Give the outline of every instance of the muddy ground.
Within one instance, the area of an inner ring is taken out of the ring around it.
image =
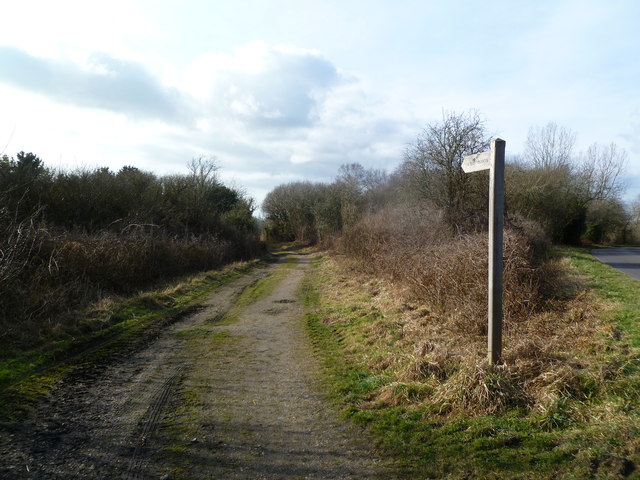
[[[17,425],[3,425],[0,434],[0,479],[124,478],[129,479],[353,479],[396,478],[389,466],[373,451],[361,429],[341,420],[323,393],[320,370],[303,325],[302,310],[296,292],[309,261],[308,255],[293,254],[298,263],[281,263],[247,275],[213,292],[198,312],[177,321],[142,348],[126,349],[103,365],[89,365],[53,392],[48,400],[35,407],[27,420]],[[270,294],[240,309],[235,305],[242,291],[257,281],[278,270],[282,278]]]

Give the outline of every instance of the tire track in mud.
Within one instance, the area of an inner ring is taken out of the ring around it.
[[[118,349],[100,357],[97,363],[92,363],[92,353],[101,353],[98,346],[85,350],[86,358],[75,355],[71,361],[79,365],[43,402],[33,408],[28,418],[20,423],[0,425],[0,479],[16,479],[129,478],[148,478],[149,462],[153,441],[173,392],[179,387],[188,359],[183,352],[181,339],[175,333],[203,324],[213,318],[220,318],[234,303],[236,298],[248,287],[267,274],[268,268],[245,275],[217,289],[200,305],[189,310],[190,314],[180,318],[169,318],[161,323],[162,328],[154,328],[141,338],[116,340]]]
[[[144,467],[147,462],[146,450],[153,445],[154,434],[161,425],[162,415],[169,401],[170,396],[175,388],[179,383],[184,373],[186,367],[182,366],[157,389],[153,395],[150,406],[144,416],[140,430],[134,434],[134,439],[137,439],[135,447],[129,461],[129,466],[126,473],[123,478],[127,480],[135,480],[144,478]]]

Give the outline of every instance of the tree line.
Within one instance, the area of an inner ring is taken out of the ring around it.
[[[487,226],[488,174],[465,175],[461,167],[463,156],[489,150],[490,140],[483,119],[478,112],[456,113],[444,113],[442,120],[428,124],[405,150],[401,164],[392,173],[366,168],[359,164],[349,164],[341,167],[334,182],[328,184],[304,182],[295,182],[279,186],[268,194],[262,206],[266,218],[265,230],[268,238],[306,242],[326,241],[339,235],[365,215],[391,205],[402,206],[442,217],[451,235],[480,231]],[[553,242],[576,244],[584,241],[594,243],[626,243],[638,240],[638,205],[625,205],[621,198],[623,187],[621,179],[627,158],[626,152],[613,143],[607,145],[593,144],[584,152],[575,152],[576,136],[571,130],[549,122],[546,126],[531,127],[522,154],[508,156],[505,175],[507,221],[518,218],[536,222]]]
[[[117,231],[136,225],[159,229],[166,234],[180,236],[211,234],[224,236],[255,233],[257,227],[253,216],[254,202],[240,191],[223,185],[218,177],[215,159],[195,158],[188,163],[188,173],[160,176],[128,165],[115,172],[105,167],[91,170],[61,171],[47,168],[39,157],[32,153],[19,152],[15,158],[0,157],[0,195],[3,201],[2,208],[19,218],[25,218],[36,213],[49,227],[93,233],[106,229]]]
[[[188,173],[162,176],[127,166],[116,172],[103,168],[64,171],[48,168],[35,153],[20,152],[14,157],[0,156],[0,340],[6,345],[27,345],[55,334],[71,335],[84,309],[106,297],[127,295],[185,275],[218,267],[229,262],[251,258],[263,254],[263,249],[254,215],[254,202],[240,190],[226,186],[219,180],[216,159],[200,157],[188,162]]]

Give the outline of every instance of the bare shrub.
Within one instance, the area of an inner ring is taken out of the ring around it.
[[[615,331],[608,332],[599,320],[603,305],[587,292],[583,280],[569,273],[567,262],[546,258],[547,243],[540,229],[530,222],[515,218],[508,221],[504,241],[504,303],[505,325],[503,365],[493,366],[486,363],[487,286],[487,233],[452,236],[436,212],[419,212],[404,206],[385,209],[366,217],[347,231],[341,241],[348,260],[342,267],[351,270],[354,284],[369,285],[371,277],[377,280],[374,296],[381,320],[372,317],[362,333],[363,356],[368,359],[377,348],[387,352],[371,363],[371,368],[393,373],[393,382],[371,395],[370,405],[405,405],[428,404],[441,414],[492,414],[511,409],[533,410],[542,416],[540,422],[553,428],[578,420],[575,405],[596,397],[615,377],[621,367],[599,368],[593,356],[607,347],[597,335],[616,335]],[[407,396],[409,392],[419,391],[423,397]],[[332,321],[340,323],[340,316],[335,316]]]
[[[343,249],[367,271],[386,275],[392,280],[407,287],[412,299],[427,305],[437,313],[447,317],[451,326],[458,331],[482,334],[486,333],[487,297],[487,235],[483,233],[451,237],[448,228],[437,211],[421,211],[395,206],[368,216],[344,234],[342,243]],[[521,321],[541,309],[557,275],[552,268],[541,261],[542,240],[529,225],[515,224],[504,232],[504,312],[506,324]]]
[[[159,178],[153,174],[128,166],[115,173],[106,168],[68,172],[47,169],[35,154],[20,152],[15,159],[4,156],[0,157],[0,338],[8,349],[18,345],[31,347],[47,337],[75,334],[73,312],[111,295],[129,294],[184,275],[217,267],[228,262],[251,258],[263,252],[257,237],[257,225],[252,215],[256,205],[242,191],[224,186],[216,175],[217,166],[214,159],[196,158],[189,165],[190,175],[175,175]]]
[[[19,319],[29,320],[40,315],[47,309],[50,299],[37,293],[46,289],[50,275],[55,269],[53,258],[54,249],[48,231],[40,226],[38,213],[33,214],[23,220],[19,220],[5,209],[0,209],[0,336],[6,345],[23,328]]]
[[[59,247],[57,257],[62,278],[69,279],[78,275],[87,282],[99,284],[103,288],[120,293],[128,293],[158,281],[198,270],[210,269],[232,260],[235,252],[228,241],[212,238],[204,240],[175,238],[149,235],[122,236],[111,232],[102,232],[97,235],[66,235],[59,238]]]
[[[127,295],[191,273],[212,269],[236,260],[252,258],[260,253],[261,244],[247,237],[234,241],[213,236],[193,236],[182,238],[147,229],[128,228],[119,233],[103,231],[96,234],[67,232],[54,235],[42,228],[34,217],[21,222],[6,221],[1,224],[0,275],[0,334],[6,346],[33,346],[45,338],[72,333],[78,325],[78,312],[92,303],[113,295]]]

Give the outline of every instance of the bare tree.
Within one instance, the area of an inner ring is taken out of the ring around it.
[[[471,176],[464,173],[461,167],[464,156],[489,149],[489,139],[485,131],[484,122],[477,112],[473,111],[465,114],[444,113],[442,121],[428,124],[420,134],[414,143],[407,148],[404,155],[404,161],[400,168],[410,186],[419,196],[444,210],[448,223],[456,229],[469,214],[469,208],[477,203],[482,203],[481,208],[487,208],[482,202],[473,201],[472,197],[477,193],[477,183],[481,176]]]
[[[365,208],[374,209],[379,206],[379,202],[375,197],[377,192],[385,185],[388,180],[388,176],[383,170],[367,169],[358,163],[350,163],[341,166],[336,180],[334,186],[339,193],[341,205],[342,224],[345,226],[354,224],[363,215]]]
[[[265,233],[269,239],[289,241],[293,240],[312,243],[316,241],[318,234],[316,220],[316,208],[321,201],[327,185],[308,182],[293,182],[278,186],[268,193],[262,205],[262,209],[266,216],[265,227]]]
[[[220,184],[217,173],[219,169],[216,157],[208,157],[200,156],[194,158],[188,162],[187,166],[189,171],[189,178],[191,178],[193,182],[193,186],[200,190],[205,190],[209,187]]]
[[[359,194],[364,194],[384,184],[388,179],[387,174],[383,170],[367,169],[358,163],[345,164],[340,166],[336,182],[345,186],[351,190]]]
[[[553,122],[549,122],[548,124],[542,127],[531,127],[528,134],[525,146],[524,157],[531,167],[548,170],[568,167],[571,163],[574,148],[576,140],[576,134],[570,130],[564,127],[560,127]]]
[[[620,179],[626,165],[627,159],[627,154],[625,150],[619,148],[614,142],[607,145],[601,145],[594,143],[588,148],[587,153],[583,155],[580,176],[582,180],[585,193],[588,201],[598,200],[602,201],[616,197],[621,193],[623,186]]]
[[[624,213],[622,205],[617,199],[622,190],[621,177],[626,161],[626,152],[613,144],[605,146],[594,144],[584,154],[574,155],[576,135],[568,129],[550,122],[546,126],[531,128],[527,138],[523,160],[510,165],[507,177],[507,200],[511,210],[538,221],[553,239],[560,242],[577,243],[587,228],[587,221],[591,224],[590,229],[611,229],[598,212],[620,210],[618,217]],[[596,202],[600,203],[590,210],[590,206]]]

